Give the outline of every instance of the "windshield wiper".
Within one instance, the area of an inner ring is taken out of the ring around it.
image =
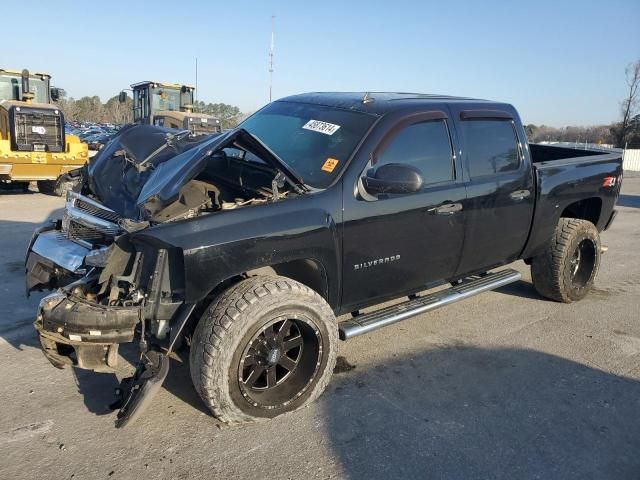
[[[174,134],[168,132],[165,137],[165,143],[149,154],[143,161],[139,163],[137,167],[139,171],[144,171],[147,167],[144,165],[156,156],[161,152],[167,148],[171,148],[175,147],[175,142],[189,136],[191,132],[189,130],[185,130]]]

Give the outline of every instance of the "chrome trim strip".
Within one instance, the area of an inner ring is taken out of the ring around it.
[[[70,205],[75,206],[75,200],[81,200],[86,203],[90,204],[101,210],[107,211],[113,213],[118,213],[113,210],[95,201],[88,197],[82,195],[76,192],[68,191],[66,199],[66,202],[72,204]]]

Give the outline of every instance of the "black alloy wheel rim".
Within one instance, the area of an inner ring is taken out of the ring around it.
[[[572,255],[570,262],[570,277],[572,285],[576,288],[582,288],[586,286],[591,279],[595,268],[596,260],[596,247],[593,241],[589,239],[584,239],[578,243]]]
[[[290,315],[285,318],[280,317],[269,322],[254,335],[244,349],[238,367],[238,378],[240,390],[245,400],[255,407],[265,409],[283,408],[302,395],[317,376],[322,357],[322,339],[319,331],[312,322],[301,317],[295,318]]]

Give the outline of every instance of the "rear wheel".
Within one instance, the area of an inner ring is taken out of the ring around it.
[[[567,218],[561,218],[555,232],[544,253],[532,259],[531,268],[533,283],[537,291],[543,296],[561,302],[568,303],[582,299],[588,292],[592,286],[600,264],[601,246],[599,234],[594,224],[586,220]]]
[[[214,415],[224,422],[234,424],[269,418],[303,407],[318,397],[329,382],[335,363],[337,351],[337,324],[331,308],[317,293],[305,286],[288,278],[259,276],[244,280],[223,293],[205,312],[195,330],[190,355],[191,374],[195,388]]]

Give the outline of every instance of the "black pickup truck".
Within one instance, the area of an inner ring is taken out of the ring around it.
[[[288,97],[269,104],[231,131],[207,137],[151,126],[132,126],[122,130],[78,173],[78,185],[68,195],[63,218],[41,226],[33,236],[26,259],[27,290],[56,290],[41,301],[35,323],[44,354],[56,368],[68,365],[98,371],[115,371],[119,344],[136,342],[141,353],[134,376],[123,379],[119,391],[117,426],[123,426],[140,414],[167,375],[170,353],[182,346],[190,346],[190,371],[195,388],[214,415],[226,423],[238,423],[268,418],[302,407],[319,396],[331,378],[339,342],[520,279],[514,269],[492,270],[520,259],[531,265],[533,283],[539,294],[560,302],[581,300],[593,284],[604,248],[598,235],[612,223],[622,180],[621,154],[529,144],[516,110],[509,104],[467,98],[399,93],[313,93]]]

